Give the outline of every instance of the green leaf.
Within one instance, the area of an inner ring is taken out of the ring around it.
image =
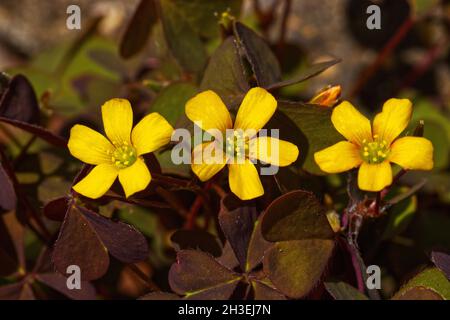
[[[414,14],[417,15],[422,15],[428,12],[440,2],[439,0],[409,0],[410,3]]]
[[[187,101],[195,95],[198,91],[197,87],[193,84],[184,82],[175,83],[163,89],[153,101],[150,108],[150,112],[157,112],[161,114],[173,127],[176,127],[179,122],[182,122],[181,118],[186,118],[185,113],[185,105]]]
[[[299,191],[293,191],[281,196],[272,202],[266,210],[261,221],[261,227],[262,233],[266,240],[274,242],[277,241],[302,240],[307,239],[331,239],[335,236],[327,219],[325,209],[318,201],[313,194],[305,191],[297,190]]]
[[[330,146],[344,139],[335,129],[331,121],[331,109],[296,102],[278,101],[278,110],[269,122],[267,128],[278,128],[280,131],[280,138],[288,141],[297,145],[300,152],[299,158],[296,163],[300,163],[302,168],[310,173],[320,175],[324,174],[317,165],[314,160],[314,153]]]
[[[157,8],[154,0],[141,0],[131,20],[128,25],[126,30],[121,40],[120,47],[120,53],[123,58],[130,58],[141,50],[145,45],[150,34],[152,26],[157,22]]]
[[[203,38],[213,38],[219,36],[219,27],[218,23],[221,15],[224,12],[228,12],[234,16],[238,16],[242,5],[242,0],[213,0],[215,1],[207,0],[170,0],[182,14],[189,23],[193,30]]]
[[[243,96],[249,89],[249,85],[247,81],[247,76],[240,57],[237,46],[233,37],[228,37],[212,55],[206,69],[200,86],[201,90],[213,90],[220,96],[228,107],[235,105],[241,101]]]
[[[383,240],[389,239],[401,233],[405,230],[412,219],[414,214],[417,209],[417,196],[412,196],[398,203],[390,209],[388,214],[389,218],[387,225],[382,236]],[[401,192],[406,192],[407,188],[401,188]]]
[[[310,239],[312,240],[302,240],[278,242],[266,252],[263,263],[265,272],[276,288],[288,296],[294,298],[301,298],[308,294],[320,279],[323,272],[333,251],[334,241],[330,240]]]
[[[190,123],[185,114],[185,105],[187,101],[195,95],[198,91],[197,87],[192,84],[179,82],[181,83],[175,83],[162,90],[154,100],[150,108],[150,112],[158,112],[175,128],[184,127]],[[188,176],[190,171],[190,165],[186,164],[175,165],[171,159],[171,150],[162,150],[164,151],[154,153],[164,172],[178,174],[184,176]]]
[[[328,292],[332,295],[335,300],[368,300],[368,297],[363,294],[355,288],[352,286],[344,282],[325,282],[325,286]]]
[[[235,35],[239,45],[251,66],[257,82],[258,86],[262,87],[266,87],[274,83],[281,81],[281,71],[279,63],[277,59],[264,39],[246,26],[236,21],[234,28]]]
[[[415,286],[417,287],[408,288],[408,289],[396,294],[392,299],[393,300],[415,300],[413,301],[420,300],[443,300],[442,296],[434,291],[432,289],[419,286]]]
[[[437,268],[429,268],[420,273],[413,278],[397,292],[394,298],[400,296],[404,295],[407,291],[414,287],[422,287],[433,291],[437,293],[447,300],[450,299],[450,282],[442,272]]]
[[[197,74],[201,72],[205,65],[207,57],[205,48],[199,36],[191,26],[186,16],[186,12],[182,11],[182,7],[177,6],[177,2],[170,0],[160,0],[161,12],[161,19],[166,41],[172,54],[184,70]]]
[[[420,120],[424,120],[424,137],[428,139],[433,143],[434,151],[434,168],[438,170],[447,167],[450,160],[450,122],[447,116],[440,113],[439,108],[430,101],[425,99],[421,99],[414,103],[414,110],[411,122],[407,130],[411,133]]]

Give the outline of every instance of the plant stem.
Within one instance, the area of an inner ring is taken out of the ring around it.
[[[211,188],[216,192],[218,196],[222,199],[226,196],[227,193],[223,190],[224,189],[215,183],[212,183]]]
[[[410,29],[411,29],[415,22],[414,18],[408,17],[397,30],[395,34],[390,38],[371,65],[362,72],[359,78],[350,93],[350,97],[356,96],[370,79],[383,64],[408,33]]]
[[[407,170],[403,169],[401,169],[394,177],[391,185],[390,185],[383,189],[380,193],[380,200],[384,199],[385,197],[389,192],[393,185],[395,185],[400,179],[405,173],[406,175]]]
[[[277,49],[278,57],[282,58],[283,56],[285,43],[286,35],[287,24],[289,16],[291,9],[292,1],[290,0],[284,0],[285,4],[283,10],[279,36],[278,39]]]
[[[195,219],[197,216],[198,212],[206,200],[206,195],[202,193],[199,193],[196,198],[187,216],[186,222],[184,227],[187,229],[193,229],[195,225]],[[204,186],[203,191],[205,192],[210,189],[213,183],[214,182],[210,181]]]
[[[160,187],[157,187],[156,190],[157,194],[163,198],[166,202],[168,204],[176,211],[178,212],[181,217],[185,218],[187,217],[189,212],[188,211],[179,200],[177,196],[175,195],[170,191]]]
[[[357,287],[358,289],[361,293],[365,293],[365,287],[363,274],[361,269],[359,260],[358,258],[359,254],[358,250],[354,244],[354,243],[350,241],[347,243],[349,252],[351,256],[351,259],[354,270],[357,283]]]

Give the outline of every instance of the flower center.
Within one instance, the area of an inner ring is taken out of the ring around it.
[[[361,151],[361,155],[364,161],[370,164],[378,164],[383,162],[387,157],[389,153],[389,146],[385,140],[380,141],[376,139],[379,137],[376,135],[374,137],[374,141],[368,141],[364,138]]]
[[[111,159],[117,168],[122,169],[126,168],[134,164],[137,159],[137,156],[135,148],[126,144],[116,148],[112,155]]]
[[[226,139],[225,152],[230,158],[237,159],[241,158],[244,159],[248,156],[249,147],[248,138],[242,130],[234,130],[232,135],[228,135]]]

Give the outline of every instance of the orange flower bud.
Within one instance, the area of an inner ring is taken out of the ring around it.
[[[329,86],[319,91],[309,102],[313,104],[316,104],[327,107],[331,107],[335,105],[339,98],[341,93],[341,86],[337,85],[338,86]]]

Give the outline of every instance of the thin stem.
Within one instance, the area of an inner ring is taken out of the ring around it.
[[[380,193],[380,198],[381,200],[385,198],[385,197],[389,192],[393,185],[394,185],[399,181],[401,177],[406,174],[407,170],[403,169],[401,169],[394,177],[391,185],[383,189]]]
[[[216,184],[217,183],[212,183],[211,187],[222,200],[227,194],[223,189],[223,188]]]
[[[358,289],[361,293],[365,293],[365,287],[363,274],[360,265],[358,257],[358,254],[356,246],[352,243],[349,242],[347,245],[348,245],[348,249],[351,256],[351,259],[354,270],[357,283],[357,287]]]
[[[353,97],[357,95],[365,85],[372,77],[376,72],[383,64],[386,60],[405,37],[416,21],[412,18],[407,18],[397,30],[395,34],[390,38],[371,65],[366,69],[364,71],[360,76],[354,87],[351,91],[350,96]]]
[[[193,229],[195,225],[195,220],[199,211],[201,207],[205,204],[206,198],[205,192],[210,189],[213,183],[214,182],[210,181],[204,187],[203,189],[204,193],[200,192],[197,196],[187,216],[187,219],[185,224],[185,228],[188,229]]]
[[[284,51],[285,41],[286,36],[287,24],[291,8],[292,3],[291,0],[284,0],[285,4],[283,9],[279,37],[278,36],[278,41],[277,50],[279,57],[282,57]]]
[[[376,193],[375,206],[375,215],[378,216],[379,216],[380,212],[381,193],[379,192]]]
[[[168,204],[184,218],[188,216],[189,212],[183,205],[180,201],[177,196],[170,191],[160,187],[157,187],[156,190],[157,194],[163,198],[166,202]]]
[[[432,66],[435,60],[441,56],[441,54],[445,52],[445,50],[448,46],[448,40],[447,38],[442,41],[436,45],[431,48],[427,53],[424,58],[405,78],[405,80],[401,86],[399,91],[412,85]]]

